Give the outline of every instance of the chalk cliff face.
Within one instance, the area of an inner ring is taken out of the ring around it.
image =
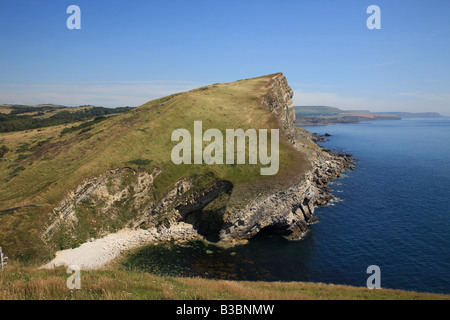
[[[283,74],[279,73],[271,76],[266,86],[266,90],[256,101],[259,107],[271,113],[277,123],[282,135],[298,152],[306,155],[310,168],[303,176],[296,176],[283,190],[252,197],[244,204],[236,205],[229,201],[235,190],[234,184],[213,174],[187,176],[175,182],[162,197],[155,196],[158,187],[154,181],[164,170],[156,169],[151,172],[122,168],[110,170],[100,176],[86,179],[76,188],[68,192],[65,198],[57,205],[49,216],[49,221],[42,233],[42,240],[55,244],[58,249],[70,247],[87,240],[92,234],[102,236],[125,227],[132,228],[157,228],[162,231],[180,222],[192,224],[201,236],[223,243],[229,243],[250,238],[264,230],[283,234],[292,239],[300,239],[308,229],[308,225],[318,220],[313,216],[315,207],[329,202],[332,198],[326,185],[330,181],[340,176],[342,171],[353,167],[353,160],[350,155],[332,154],[315,144],[313,135],[305,130],[295,127],[295,112],[292,99],[293,92]],[[94,213],[97,224],[85,223],[90,217],[87,212]],[[85,225],[90,225],[89,230],[83,229]],[[185,233],[178,237],[185,239]],[[175,232],[172,238],[178,238]]]

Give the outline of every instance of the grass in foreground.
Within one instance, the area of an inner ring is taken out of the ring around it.
[[[40,270],[35,268],[16,266],[10,266],[0,273],[0,299],[41,300],[173,300],[298,300],[310,299],[315,300],[421,300],[427,299],[436,300],[450,300],[450,295],[444,295],[383,289],[375,290],[339,285],[330,285],[319,283],[289,282],[253,282],[214,280],[195,278],[162,277],[146,273],[117,270],[81,271],[81,290],[69,290],[65,284],[69,276],[64,268],[60,268],[53,270]]]

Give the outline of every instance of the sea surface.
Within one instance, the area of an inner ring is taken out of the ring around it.
[[[310,231],[302,241],[289,241],[280,236],[268,235],[257,236],[246,244],[230,248],[222,248],[199,241],[190,242],[183,245],[168,243],[143,248],[129,258],[125,264],[128,268],[134,268],[160,274],[243,280],[288,281],[306,281],[365,286],[368,277],[367,268],[373,264],[380,268],[381,287],[439,293],[450,293],[450,118],[436,119],[407,119],[398,121],[379,121],[305,128],[320,134],[328,133],[332,135],[327,142],[321,144],[330,149],[350,153],[358,160],[355,170],[345,172],[344,176],[329,185],[337,199],[329,206],[317,208],[315,214],[319,219],[318,223],[310,226]]]

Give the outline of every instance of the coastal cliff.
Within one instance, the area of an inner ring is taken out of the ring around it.
[[[354,168],[353,159],[348,155],[335,155],[331,154],[328,156],[322,156],[314,162],[313,169],[307,172],[303,180],[284,190],[273,194],[264,198],[255,200],[242,209],[234,216],[233,220],[229,221],[221,231],[220,237],[223,242],[231,242],[244,239],[249,239],[265,229],[271,232],[285,235],[294,240],[301,239],[304,234],[308,231],[308,225],[317,222],[317,218],[313,216],[315,207],[328,204],[334,197],[329,191],[327,184],[333,180],[340,177],[341,173],[345,170]]]
[[[300,239],[308,229],[308,225],[317,221],[313,214],[315,207],[329,202],[332,198],[326,184],[354,165],[350,155],[334,154],[317,145],[312,134],[294,125],[296,119],[293,103],[293,92],[282,72],[266,76],[212,85],[154,100],[121,115],[73,127],[60,133],[57,129],[49,132],[46,140],[32,147],[27,158],[17,158],[3,173],[5,186],[0,192],[0,210],[8,213],[0,216],[0,223],[7,226],[0,231],[0,240],[11,257],[21,257],[46,259],[52,257],[56,251],[80,247],[84,243],[125,230],[152,230],[152,239],[161,239],[154,234],[167,234],[172,239],[186,239],[196,237],[226,244],[248,239],[263,231],[280,233],[292,239]],[[171,151],[175,144],[171,140],[171,133],[180,128],[192,129],[194,122],[202,119],[204,128],[218,128],[222,133],[227,129],[278,129],[280,134],[279,149],[279,172],[271,176],[261,176],[262,164],[194,165],[175,165],[171,159]],[[30,144],[41,132],[37,130],[29,133]],[[14,229],[28,236],[23,239],[14,236]],[[144,233],[137,242],[148,243]]]
[[[179,223],[187,223],[193,225],[198,237],[202,237],[222,243],[230,243],[251,238],[263,230],[283,234],[292,239],[300,239],[304,233],[308,231],[308,225],[317,221],[314,212],[315,207],[326,204],[333,198],[327,187],[327,183],[340,176],[341,172],[353,167],[353,160],[350,155],[334,154],[318,146],[315,142],[315,137],[305,130],[295,127],[295,110],[293,104],[293,92],[283,74],[279,73],[272,76],[266,87],[266,91],[256,102],[270,113],[280,129],[283,137],[297,152],[306,154],[309,162],[309,169],[302,175],[292,175],[292,179],[281,189],[271,192],[266,192],[251,198],[247,198],[245,204],[236,205],[228,199],[233,195],[234,184],[211,173],[203,175],[188,176],[175,182],[161,198],[155,200],[153,196],[157,188],[153,181],[162,173],[162,169],[155,169],[151,173],[128,168],[111,170],[98,177],[86,179],[75,189],[69,192],[65,198],[52,211],[55,218],[42,234],[45,241],[56,241],[62,247],[67,245],[65,237],[61,238],[61,232],[75,235],[80,238],[78,223],[80,214],[84,209],[92,207],[109,228],[104,227],[97,236],[105,235],[115,231],[113,227],[116,225],[132,229],[143,229],[156,228],[161,231],[171,228]],[[174,239],[185,238],[185,233],[178,235],[175,231],[172,235]]]

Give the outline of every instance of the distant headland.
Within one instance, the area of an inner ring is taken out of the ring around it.
[[[436,112],[425,112],[421,113],[403,112],[373,112],[366,110],[342,110],[336,107],[322,106],[295,106],[296,120],[295,124],[299,126],[304,126],[327,125],[337,123],[358,123],[362,121],[389,120],[400,120],[406,118],[442,118],[443,116]]]

